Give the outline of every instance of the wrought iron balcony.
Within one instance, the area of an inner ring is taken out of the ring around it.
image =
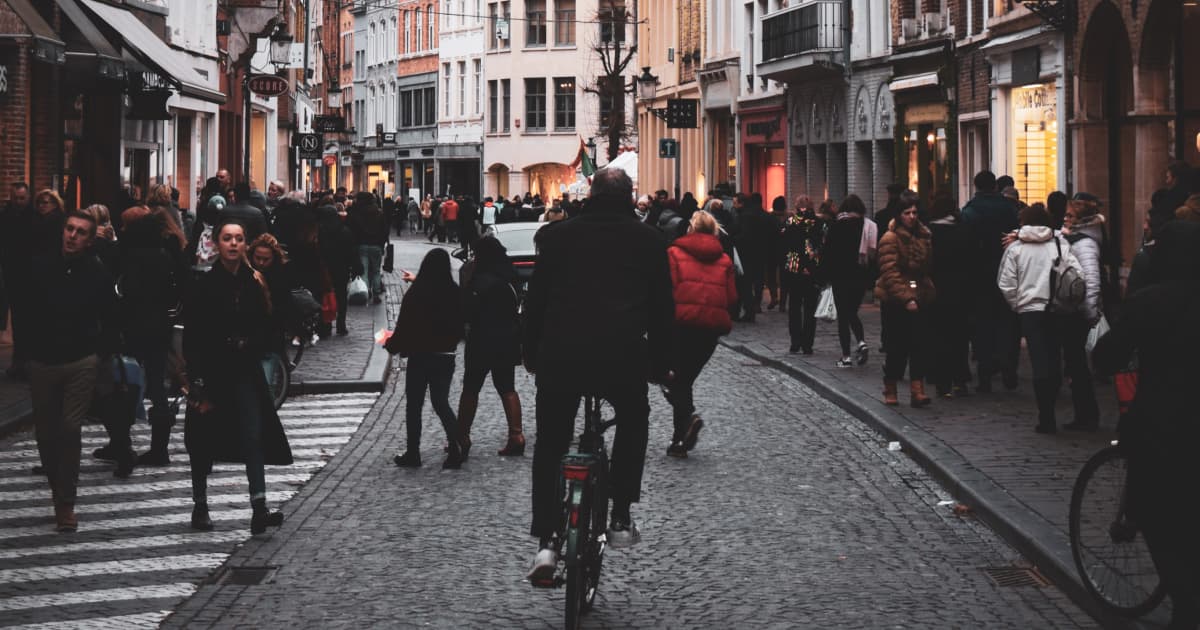
[[[780,81],[793,81],[817,74],[841,70],[843,47],[845,43],[843,0],[809,0],[762,17],[759,31],[761,35],[761,61],[757,66],[759,76]]]

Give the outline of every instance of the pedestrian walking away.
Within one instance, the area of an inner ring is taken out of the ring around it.
[[[97,227],[91,216],[76,211],[66,218],[60,233],[60,248],[35,258],[27,305],[27,334],[28,367],[37,449],[53,498],[57,532],[75,532],[78,524],[75,508],[80,465],[82,420],[92,401],[100,355],[108,357],[119,350],[119,333],[112,277],[90,250]]]
[[[506,443],[497,454],[504,456],[522,456],[525,448],[525,438],[523,433],[521,401],[515,387],[515,366],[521,363],[520,348],[519,300],[515,285],[519,280],[505,248],[496,238],[489,236],[476,241],[475,256],[464,271],[464,303],[469,330],[465,347],[465,368],[458,410],[458,416],[464,443],[471,444],[470,433],[486,376],[490,373],[496,392],[500,396],[508,427]]]
[[[836,307],[839,342],[842,356],[834,365],[841,369],[865,364],[869,355],[869,350],[864,338],[863,326],[858,314],[867,282],[867,266],[863,263],[860,253],[862,249],[865,207],[858,195],[848,195],[829,230],[823,254],[823,264],[827,266],[827,271],[824,275],[830,282]],[[853,357],[851,353],[851,333],[857,343]]]
[[[696,412],[693,393],[694,383],[713,353],[719,337],[730,332],[732,323],[728,308],[738,300],[732,261],[723,251],[717,235],[719,227],[715,218],[707,211],[694,211],[687,234],[679,238],[668,248],[675,308],[673,358],[671,362],[674,376],[664,389],[673,410],[674,432],[667,453],[674,457],[685,458],[695,447],[704,422]]]
[[[275,337],[269,288],[261,275],[248,264],[245,228],[235,221],[219,225],[216,232],[218,261],[211,270],[198,279],[189,294],[185,309],[184,351],[189,379],[188,409],[185,418],[185,443],[190,460],[193,504],[191,528],[203,531],[213,530],[207,504],[207,480],[215,461],[244,463],[248,482],[251,508],[250,533],[257,534],[282,523],[283,513],[268,511],[264,465],[290,465],[294,462],[262,368],[262,358],[272,349]]]
[[[1103,285],[1105,273],[1102,252],[1106,236],[1103,229],[1105,221],[1095,200],[1079,200],[1077,194],[1077,199],[1070,201],[1065,215],[1062,233],[1079,263],[1085,283],[1085,296],[1080,310],[1069,314],[1063,322],[1062,340],[1063,358],[1066,376],[1070,379],[1073,401],[1076,414],[1074,420],[1062,427],[1069,430],[1097,431],[1099,424],[1099,411],[1086,347],[1089,331],[1099,323],[1104,316]]]
[[[469,442],[465,441],[456,416],[449,402],[449,392],[455,368],[455,351],[464,334],[464,324],[461,294],[451,275],[449,254],[443,248],[434,248],[427,253],[410,289],[405,293],[393,331],[385,346],[389,353],[397,354],[407,359],[405,382],[407,443],[405,453],[396,455],[392,461],[399,467],[421,467],[420,451],[423,405],[428,391],[432,405],[442,424],[448,444],[448,454],[443,463],[444,469],[458,469],[469,453]]]
[[[558,559],[551,540],[562,514],[558,489],[561,458],[568,450],[581,397],[594,394],[608,401],[618,418],[611,459],[612,509],[608,540],[615,548],[632,544],[640,538],[629,507],[639,501],[649,429],[648,377],[657,383],[667,379],[674,312],[670,271],[664,238],[655,228],[635,219],[632,206],[632,181],[622,170],[602,169],[596,173],[585,209],[577,218],[561,222],[543,242],[526,300],[523,352],[526,367],[537,376],[536,416],[537,434],[532,471],[533,518],[529,533],[539,539],[539,550],[528,577],[536,579],[552,575]]]
[[[969,363],[970,347],[970,265],[973,254],[968,233],[961,222],[956,202],[947,195],[936,198],[931,209],[931,221],[929,225],[933,258],[930,274],[938,293],[938,298],[928,313],[932,330],[932,351],[928,368],[928,378],[932,382],[939,397],[962,397],[970,395],[969,385],[972,375]]]
[[[903,377],[907,363],[909,376],[912,407],[922,407],[931,403],[924,391],[924,382],[930,354],[929,309],[935,304],[936,290],[930,276],[932,252],[930,231],[920,222],[917,207],[914,203],[901,209],[899,217],[891,222],[888,230],[879,241],[879,277],[875,289],[875,296],[881,302],[881,317],[888,322],[889,335],[886,340],[886,356],[884,368],[884,403],[891,405],[897,404],[897,382]]]
[[[788,326],[790,341],[789,352],[802,352],[807,355],[812,355],[815,337],[818,288],[823,282],[822,254],[829,225],[815,214],[811,198],[803,195],[797,199],[795,211],[786,220],[781,228],[780,241],[783,254],[782,267],[782,280],[790,299],[790,309],[788,313]]]
[[[996,279],[1004,248],[1002,244],[1003,236],[1018,229],[1018,219],[1015,206],[996,191],[996,175],[984,169],[974,177],[975,195],[963,208],[961,214],[963,226],[967,228],[974,254],[972,264],[973,346],[977,362],[978,392],[990,393],[993,379],[998,372],[1006,389],[1017,388],[1017,364],[1020,339],[1016,317],[997,288]]]

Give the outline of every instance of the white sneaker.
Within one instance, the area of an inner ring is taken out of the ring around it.
[[[856,360],[858,365],[863,365],[867,362],[869,355],[869,348],[865,342],[860,342],[858,345],[856,355]]]
[[[608,544],[617,549],[630,547],[640,542],[640,533],[632,519],[627,522],[616,520],[614,519],[607,531]]]
[[[835,367],[840,368],[849,368],[854,367],[855,363],[851,359],[850,357],[844,357],[835,363]]]
[[[554,549],[544,548],[538,551],[530,570],[526,577],[530,582],[536,586],[553,581],[558,561],[558,554]]]

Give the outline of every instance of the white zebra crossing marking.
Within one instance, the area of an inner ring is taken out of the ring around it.
[[[175,583],[173,584],[150,585],[127,588],[119,588],[16,597],[0,601],[0,611],[10,611],[55,606],[62,606],[113,601],[168,598],[183,598],[191,595],[198,589],[197,585],[189,583]]]
[[[189,524],[191,516],[190,510],[186,513],[177,513],[154,516],[147,516],[96,521],[80,520],[78,529],[82,532],[89,532],[140,527]],[[0,529],[0,539],[9,539],[53,535],[52,524],[48,523],[43,526]],[[220,510],[210,511],[210,518],[214,521],[244,520],[248,524],[251,512],[248,506],[242,509]],[[49,507],[46,512],[49,516]]]
[[[216,544],[243,541],[250,535],[248,529],[226,531],[192,532],[181,534],[124,538],[94,542],[78,542],[40,547],[8,549],[0,549],[0,560],[5,560],[72,553],[81,553],[97,551],[111,551],[127,549],[146,549],[175,546]]]
[[[160,481],[141,484],[115,484],[77,487],[77,497],[108,496],[149,492],[153,493],[191,488],[191,479]],[[12,491],[0,492],[0,503],[36,499],[43,499],[47,497],[47,491],[43,489],[29,491]],[[266,474],[267,484],[290,483],[303,483],[312,477],[306,473]],[[208,488],[224,486],[247,484],[245,476],[229,475],[211,476],[208,481]]]
[[[336,426],[300,427],[285,427],[285,434],[290,437],[294,435],[315,436],[323,435],[338,436],[348,436],[357,430],[357,425],[352,426],[346,425]],[[109,441],[106,436],[96,436],[92,437],[82,437],[80,441],[82,447],[87,448],[106,445]],[[135,448],[147,446],[150,440],[149,434],[133,435],[133,444]],[[36,448],[36,440],[23,440],[13,444],[14,448],[31,449]]]
[[[63,621],[37,623],[5,627],[5,630],[70,630],[110,628],[123,630],[146,629],[155,629],[173,612],[168,610],[137,614]]]
[[[124,559],[116,561],[106,561],[0,570],[0,584],[103,575],[114,575],[169,570],[210,569],[221,565],[229,554],[221,553],[206,553],[159,557],[146,559]]]
[[[126,511],[135,511],[182,507],[190,508],[194,505],[192,498],[189,496],[125,502],[99,503],[78,503],[75,508],[77,515],[81,516]],[[0,509],[0,521],[9,519],[45,517],[51,512],[47,506]],[[248,505],[248,494],[233,494],[209,495],[208,502],[209,506],[232,504]],[[277,503],[282,503],[294,496],[295,492],[289,491],[271,493],[268,498]]]
[[[190,467],[186,465],[174,465],[163,467],[143,467],[135,468],[131,474],[130,479],[137,479],[145,477],[158,477],[173,474],[190,474]],[[112,472],[114,465],[109,462],[101,462],[97,459],[97,464],[80,470],[95,470],[95,472],[81,472],[79,479],[81,484],[85,482],[98,482],[114,480]],[[5,478],[0,478],[0,486],[36,485],[44,486],[45,482],[43,478],[31,475]],[[317,460],[315,461],[298,461],[288,466],[288,470],[314,470],[324,467],[328,462]],[[244,465],[232,464],[222,464],[213,466],[213,473],[226,473],[241,472],[245,470]],[[24,470],[29,466],[22,466]]]

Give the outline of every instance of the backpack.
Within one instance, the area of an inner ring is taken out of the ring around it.
[[[1071,313],[1079,310],[1084,301],[1086,293],[1086,283],[1081,273],[1064,259],[1061,249],[1061,241],[1054,237],[1057,254],[1050,272],[1050,298],[1046,310],[1062,313]]]

